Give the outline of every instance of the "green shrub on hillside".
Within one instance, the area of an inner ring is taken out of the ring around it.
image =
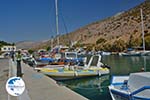
[[[47,47],[46,48],[47,51],[51,50],[51,47],[49,46]]]
[[[106,51],[112,51],[112,44],[110,43],[106,43],[104,44],[103,45],[103,50]]]
[[[126,46],[126,42],[125,44],[124,40],[120,39],[115,41],[114,42],[111,49],[114,51],[120,52],[124,50],[125,50]]]
[[[128,48],[131,48],[140,46],[142,43],[142,38],[140,37],[135,37],[135,35],[133,36],[134,35],[130,35],[130,37],[129,41],[127,45]]]
[[[107,40],[103,38],[99,38],[96,42],[96,44],[105,43],[106,41]]]
[[[35,51],[31,49],[30,49],[27,51],[31,54]]]
[[[87,44],[86,49],[88,51],[96,51],[96,45],[94,44]]]
[[[150,50],[150,35],[145,37],[145,41],[146,49]]]

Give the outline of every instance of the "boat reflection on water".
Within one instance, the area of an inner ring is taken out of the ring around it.
[[[110,77],[109,75],[105,75],[103,76],[98,77],[86,78],[73,80],[63,81],[59,81],[58,84],[65,86],[82,95],[91,100],[99,100],[99,98],[102,98],[102,100],[111,100],[107,98],[110,98],[110,96],[108,92],[109,79]]]

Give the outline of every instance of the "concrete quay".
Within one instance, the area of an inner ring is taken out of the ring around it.
[[[64,86],[62,86],[58,85],[56,81],[46,76],[41,73],[39,73],[33,70],[34,69],[30,67],[26,64],[22,63],[22,69],[24,74],[22,78],[24,80],[26,89],[22,95],[18,97],[13,97],[9,95],[8,96],[8,100],[88,100],[88,99],[80,95],[75,92]],[[9,61],[9,77],[17,76],[16,75],[16,63],[10,60]],[[7,100],[6,98],[5,100]]]
[[[0,100],[7,100],[8,97],[6,89],[5,90],[5,85],[8,78],[9,66],[8,59],[0,59]]]

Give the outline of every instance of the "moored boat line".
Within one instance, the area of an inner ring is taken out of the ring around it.
[[[122,56],[150,56],[150,51],[146,50],[148,51],[134,51],[124,52],[120,52],[119,55]]]

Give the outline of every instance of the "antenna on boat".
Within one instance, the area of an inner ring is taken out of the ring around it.
[[[142,8],[140,9],[141,15],[141,21],[142,33],[143,46],[143,50],[145,51],[145,45],[144,32],[144,28],[143,17],[143,13]]]
[[[57,39],[57,45],[59,45],[59,31],[58,20],[59,22],[58,17],[58,4],[57,0],[55,0],[55,4],[56,12],[56,27]]]
[[[53,47],[53,43],[54,39],[53,41],[53,36],[51,36],[51,50]]]

